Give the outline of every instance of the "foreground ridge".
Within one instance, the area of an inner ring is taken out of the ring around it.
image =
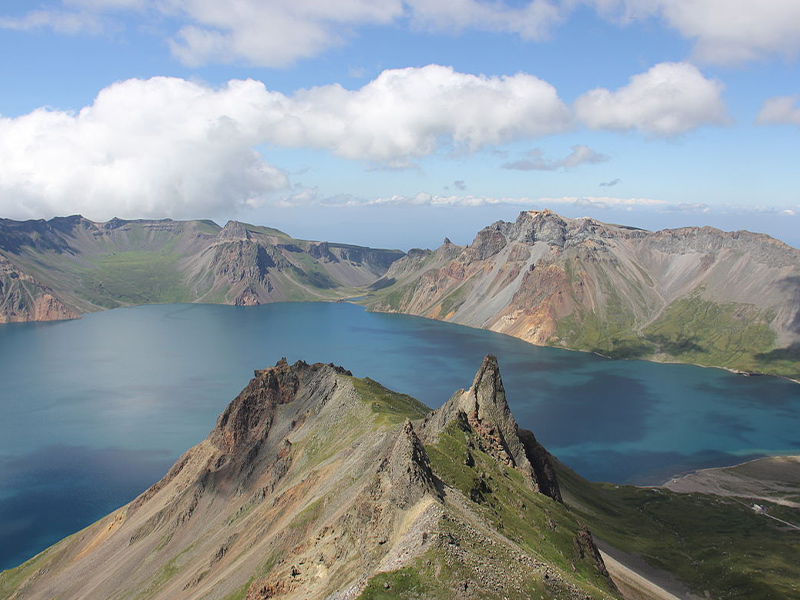
[[[207,439],[185,453],[162,479],[129,504],[22,565],[0,575],[0,598],[218,598],[222,599],[419,597],[424,598],[618,598],[590,534],[563,505],[550,457],[530,433],[519,429],[508,407],[496,358],[487,356],[468,390],[460,390],[437,411],[334,365],[280,362],[259,372],[223,412]]]

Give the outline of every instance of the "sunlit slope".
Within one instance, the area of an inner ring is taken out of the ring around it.
[[[435,251],[413,251],[392,266],[385,276],[372,285],[372,294],[363,301],[371,310],[403,312],[502,332],[536,344],[592,351],[619,358],[642,358],[678,361],[800,378],[800,251],[767,236],[748,232],[723,232],[709,227],[668,230],[653,232],[602,223],[589,219],[565,219],[549,211],[522,212],[515,223],[498,222],[480,231],[469,246],[457,246],[448,242]]]
[[[529,432],[519,431],[508,408],[495,359],[487,356],[470,389],[458,391],[441,409],[432,412],[415,400],[331,365],[281,362],[257,375],[220,416],[208,439],[184,454],[164,478],[128,505],[18,567],[0,575],[0,598],[217,598],[221,599],[312,598],[542,598],[585,599],[618,598],[590,535],[562,503],[549,457]]]
[[[402,252],[297,240],[275,229],[231,222],[223,228],[210,221],[127,221],[115,219],[106,223],[98,223],[76,216],[45,221],[17,222],[0,219],[0,260],[21,274],[17,281],[31,281],[21,289],[0,271],[0,319],[7,321],[45,320],[63,318],[96,310],[136,304],[167,302],[199,302],[247,305],[278,301],[323,300],[336,299],[357,293],[357,289],[376,280]],[[46,313],[42,308],[46,294],[58,303]]]

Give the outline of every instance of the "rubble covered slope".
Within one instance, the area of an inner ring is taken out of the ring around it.
[[[722,367],[749,372],[768,373],[800,379],[800,251],[766,235],[743,231],[725,232],[709,227],[690,227],[652,232],[588,219],[568,219],[546,210],[522,212],[515,222],[497,222],[481,230],[470,245],[460,247],[447,241],[435,251],[412,251],[393,264],[362,301],[371,310],[412,314],[505,333],[535,344],[591,351],[617,358],[644,358]]]

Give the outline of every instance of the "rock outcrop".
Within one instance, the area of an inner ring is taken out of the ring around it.
[[[36,321],[48,321],[77,318],[79,313],[55,296],[54,291],[31,276],[22,272],[11,263],[0,255],[0,323]]]
[[[0,598],[103,598],[120,597],[186,599],[243,598],[252,600],[373,597],[375,593],[432,598],[518,597],[520,592],[569,599],[618,597],[589,534],[561,503],[533,489],[544,491],[526,443],[506,405],[496,359],[487,356],[470,390],[458,392],[441,410],[432,412],[417,402],[333,365],[281,362],[260,372],[225,410],[207,439],[184,454],[163,479],[128,505],[13,570],[0,574]],[[445,456],[453,451],[473,457],[472,465],[450,462]],[[471,427],[463,445],[451,427]]]
[[[429,443],[434,443],[449,423],[459,419],[477,433],[482,443],[482,449],[500,462],[515,468],[521,472],[531,487],[558,501],[561,497],[554,470],[544,449],[536,440],[533,434],[526,430],[520,430],[506,400],[505,392],[496,357],[488,354],[477,373],[472,385],[468,390],[459,390],[439,409],[427,416],[421,425],[422,437]]]

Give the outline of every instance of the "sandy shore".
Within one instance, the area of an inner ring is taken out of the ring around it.
[[[672,479],[662,486],[678,493],[702,493],[747,499],[753,501],[765,501],[800,509],[800,456],[777,456],[757,459],[735,466],[699,470],[684,476]]]
[[[639,556],[623,552],[596,540],[604,562],[612,579],[626,600],[701,600],[701,597],[691,593],[687,587],[670,573],[649,565],[644,559]]]

